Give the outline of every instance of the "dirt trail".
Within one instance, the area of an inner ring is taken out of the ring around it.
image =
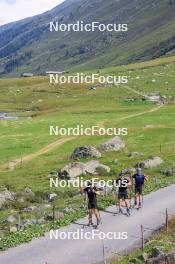
[[[16,166],[24,162],[25,161],[29,161],[35,158],[52,150],[58,146],[63,145],[63,144],[76,138],[78,138],[74,136],[70,137],[66,137],[58,140],[48,145],[36,152],[16,159],[4,164],[0,166],[0,170],[14,170]],[[123,120],[136,117],[139,116],[149,113],[155,112],[157,111],[165,105],[160,105],[158,106],[153,108],[149,110],[145,111],[135,114],[128,115],[118,119],[117,122],[123,121]],[[107,123],[107,120],[104,120],[99,122],[96,124],[100,127],[104,127],[105,123]]]
[[[23,157],[18,158],[15,160],[14,160],[2,165],[0,168],[1,169],[7,169],[11,170],[15,169],[16,166],[24,162],[25,161],[29,161],[33,159],[52,150],[58,146],[62,145],[63,144],[76,138],[74,137],[67,137],[58,140],[52,143],[51,143],[38,151],[34,153],[27,155]]]

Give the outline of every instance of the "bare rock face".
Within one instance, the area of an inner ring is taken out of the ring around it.
[[[153,157],[151,158],[146,160],[142,162],[137,163],[136,166],[137,167],[145,168],[146,169],[153,168],[159,166],[163,163],[163,160],[159,157]]]
[[[123,140],[118,136],[115,137],[111,139],[110,139],[104,143],[100,145],[100,149],[103,151],[121,151],[124,147],[125,149],[125,144]]]
[[[70,158],[74,160],[76,160],[84,158],[101,158],[101,154],[95,147],[89,146],[82,146],[77,148],[76,148],[72,154]]]
[[[62,177],[66,176],[66,178],[75,178],[81,175],[86,175],[88,173],[95,175],[97,174],[97,168],[100,168],[106,171],[106,173],[108,173],[110,172],[110,168],[107,166],[99,163],[101,162],[94,160],[84,163],[80,162],[74,162],[70,163],[63,168],[60,173],[61,178]]]

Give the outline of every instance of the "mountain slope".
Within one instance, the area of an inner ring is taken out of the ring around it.
[[[130,63],[139,60],[145,60],[154,58],[171,53],[175,52],[175,0],[107,0],[67,0],[50,11],[43,14],[29,18],[0,27],[0,75],[15,75],[25,71],[33,72],[36,74],[42,74],[49,70],[53,70],[101,68],[110,65],[117,65]],[[107,32],[49,32],[49,21],[57,21],[60,23],[74,23],[78,21],[90,22],[97,21],[104,23],[127,23],[130,31],[121,33]]]

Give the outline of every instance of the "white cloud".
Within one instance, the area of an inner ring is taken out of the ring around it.
[[[17,1],[13,0],[9,1],[10,0],[0,0],[0,25],[5,24],[10,22],[15,21],[28,17],[42,13],[51,9],[57,5],[64,1],[65,0],[15,0]]]

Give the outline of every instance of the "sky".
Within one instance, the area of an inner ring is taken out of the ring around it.
[[[0,25],[7,24],[7,23],[15,21],[28,17],[42,13],[51,9],[57,5],[64,1],[65,0],[0,0]]]

